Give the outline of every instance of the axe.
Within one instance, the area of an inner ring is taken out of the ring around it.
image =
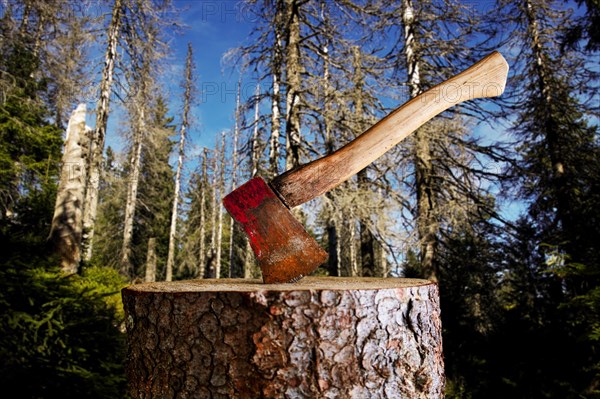
[[[499,52],[493,52],[463,72],[413,98],[389,114],[355,139],[331,154],[283,173],[267,183],[260,177],[253,178],[223,198],[224,206],[230,214],[245,230],[259,266],[265,283],[275,283],[294,282],[311,273],[327,260],[327,254],[294,217],[290,209],[306,202],[336,187],[373,162],[429,120],[454,105],[472,99],[499,96],[504,91],[508,70],[508,64]]]

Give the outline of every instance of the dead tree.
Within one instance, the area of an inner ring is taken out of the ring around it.
[[[226,149],[225,138],[225,132],[222,132],[222,139],[220,151],[218,182],[218,195],[214,204],[217,215],[217,227],[215,261],[215,277],[220,279],[222,264],[222,247],[223,225],[223,208],[221,201],[224,195],[225,173],[225,168],[226,158],[225,153]]]
[[[86,108],[85,104],[80,104],[73,112],[68,124],[62,160],[62,166],[55,207],[49,239],[60,258],[61,270],[66,273],[77,273],[81,255],[80,251],[83,232],[83,205],[85,194],[86,167],[85,162],[85,148],[81,145],[87,141],[87,129],[85,124]]]
[[[168,253],[166,269],[166,281],[172,281],[175,247],[179,199],[181,180],[181,175],[184,157],[186,131],[189,125],[189,115],[192,98],[193,84],[193,71],[192,46],[189,42],[186,63],[184,90],[184,103],[178,153],[178,158],[173,199],[169,237]]]
[[[240,106],[241,84],[241,79],[238,83],[238,86],[236,100],[234,132],[233,138],[232,153],[231,187],[231,192],[237,188],[237,160],[238,142],[240,126]],[[229,229],[229,277],[243,277],[243,272],[241,273],[234,265],[235,254],[234,243],[234,236],[237,229],[235,223],[231,219]]]
[[[208,168],[207,164],[208,160],[208,148],[203,148],[202,164],[201,189],[199,194],[200,198],[200,221],[199,244],[199,260],[198,258],[199,268],[198,275],[204,278],[206,271],[206,257],[205,240],[206,202],[206,192],[208,184]]]
[[[148,244],[146,264],[145,282],[152,282],[156,281],[156,268],[157,264],[156,249],[156,237],[152,237],[148,239]]]
[[[286,57],[285,63],[286,69],[286,135],[286,170],[289,170],[300,165],[301,137],[300,127],[301,123],[301,74],[302,68],[300,58],[300,42],[301,38],[300,31],[300,2],[296,0],[285,0],[286,11],[287,30]]]
[[[94,230],[97,211],[100,176],[100,172],[103,159],[104,144],[109,113],[109,108],[115,65],[117,57],[117,49],[123,14],[123,7],[122,0],[114,0],[111,19],[107,35],[107,46],[105,52],[105,59],[100,86],[100,97],[97,104],[95,129],[91,138],[89,148],[89,170],[87,174],[86,189],[83,219],[84,229],[84,238],[85,260],[90,260],[92,255]]]

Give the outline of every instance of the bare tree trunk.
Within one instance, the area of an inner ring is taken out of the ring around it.
[[[205,147],[203,152],[202,167],[202,174],[201,181],[202,179],[200,198],[200,227],[199,254],[199,271],[198,275],[201,277],[204,277],[206,272],[206,263],[205,234],[206,206],[205,204],[206,200],[207,178],[207,173],[208,151]]]
[[[354,217],[352,214],[349,224],[349,250],[348,248],[349,253],[350,265],[350,276],[359,276],[360,274],[358,269],[358,265],[356,253],[356,237],[355,239],[356,228],[354,222]]]
[[[146,262],[145,282],[156,282],[156,268],[157,264],[156,251],[155,252],[156,246],[156,237],[152,237],[148,239],[147,257]]]
[[[322,49],[323,59],[323,109],[324,139],[326,155],[334,152],[335,148],[333,134],[333,111],[331,108],[332,100],[332,92],[330,82],[330,74],[329,70],[330,62],[328,48],[326,43]],[[326,228],[328,243],[328,258],[327,269],[330,276],[340,276],[338,249],[339,251],[338,232],[338,226],[336,214],[336,208],[333,201],[333,197],[331,193],[325,193],[327,211]]]
[[[253,132],[251,140],[251,176],[255,177],[258,173],[261,154],[259,142],[259,103],[260,87],[257,83],[255,95],[254,122]],[[277,135],[277,142],[279,133],[279,115],[272,121],[271,144],[269,156],[270,172],[272,174],[277,170],[278,152],[278,144],[273,142],[274,135]],[[243,274],[244,278],[251,278],[256,272],[255,268],[254,255],[248,240],[246,239],[244,254],[244,259]],[[279,85],[276,92],[274,87],[273,108],[273,112],[279,112]],[[275,92],[278,95],[275,97]]]
[[[354,277],[359,276],[356,246],[356,235],[355,216],[351,210],[343,209],[341,214],[340,235],[338,242],[337,254],[338,254],[340,265],[340,275],[344,277]]]
[[[125,208],[125,212],[123,238],[121,253],[121,273],[127,276],[131,276],[132,271],[131,256],[131,243],[133,236],[133,228],[135,213],[137,202],[137,196],[140,177],[141,162],[141,158],[143,143],[143,139],[142,135],[145,130],[145,104],[142,104],[141,99],[137,99],[135,106],[138,114],[136,124],[133,129],[133,147],[132,156],[130,162],[130,175],[128,179],[128,184]]]
[[[85,251],[84,260],[90,260],[92,255],[94,231],[97,211],[98,193],[106,130],[109,113],[110,98],[114,71],[117,54],[118,39],[122,21],[122,0],[114,0],[110,25],[107,34],[107,46],[105,54],[105,59],[100,86],[100,98],[97,105],[95,127],[89,147],[89,169],[87,175],[83,220],[84,231],[83,240],[83,247]]]
[[[368,225],[362,218],[359,222],[360,236],[360,249],[361,275],[367,277],[373,277],[378,276],[375,265],[374,244],[374,239],[373,235],[369,229]]]
[[[253,252],[250,246],[249,240],[246,241],[246,242],[244,266],[244,279],[248,279],[252,277],[252,273],[253,263],[254,257]]]
[[[416,221],[420,244],[420,259],[423,276],[437,281],[437,274],[435,269],[434,262],[437,240],[438,227],[435,217],[437,203],[434,192],[432,153],[430,139],[425,129],[421,128],[414,133],[415,180],[417,201],[417,214]],[[411,0],[403,0],[402,7],[403,12],[402,17],[405,43],[404,52],[408,74],[408,81],[411,97],[419,95],[422,91],[418,58],[416,51],[415,32],[415,13]]]
[[[362,55],[358,46],[352,47],[353,59],[353,73],[352,77],[353,83],[354,121],[354,130],[355,136],[360,135],[366,129],[364,103],[363,104],[364,86],[364,79]],[[362,276],[372,277],[376,276],[374,261],[374,237],[369,228],[370,219],[361,213],[358,221],[360,240],[360,259]],[[368,190],[370,185],[366,167],[358,173],[357,178],[358,187]]]
[[[231,187],[231,191],[235,190],[237,186],[237,152],[240,118],[240,107],[241,77],[238,83],[238,87],[236,99],[235,118],[232,154],[232,168]],[[233,220],[230,220],[229,239],[229,278],[235,277],[233,278],[243,277],[243,271],[241,265],[235,265],[235,255],[234,242],[235,244],[234,236],[236,235],[237,229],[236,225]]]
[[[386,253],[382,245],[378,242],[375,248],[376,263],[378,274],[378,276],[383,277],[388,277],[389,272],[388,265],[386,257]]]
[[[24,2],[25,6],[23,10],[23,13],[20,26],[19,29],[19,33],[21,37],[23,37],[27,35],[27,33],[29,25],[29,20],[31,12],[31,8],[32,8],[31,4],[27,2]]]
[[[166,268],[166,281],[172,281],[173,269],[177,223],[181,175],[183,164],[185,148],[185,139],[186,131],[189,125],[188,119],[189,115],[192,97],[192,89],[193,81],[192,72],[193,68],[192,49],[191,43],[188,43],[188,50],[186,59],[185,82],[184,104],[180,134],[178,157],[172,208],[168,253]]]
[[[156,283],[132,285],[123,291],[129,347],[127,371],[131,398],[138,399],[186,397],[203,398],[383,398],[437,399],[444,397],[444,375],[438,286],[426,280],[397,279],[307,278],[296,284],[267,286],[256,280],[201,280],[171,283]]]
[[[256,176],[258,172],[261,154],[259,140],[259,103],[260,87],[258,83],[256,87],[255,97],[254,120],[253,128],[253,132],[251,140],[251,173],[252,177]]]
[[[280,124],[281,118],[280,108],[281,94],[281,87],[280,87],[282,67],[282,34],[283,20],[282,0],[276,2],[276,11],[274,31],[275,35],[275,40],[273,52],[272,67],[272,78],[273,90],[271,100],[271,134],[269,140],[269,170],[272,178],[279,174],[279,142],[281,134],[281,128]],[[257,84],[257,91],[260,89]],[[259,118],[255,116],[256,121]],[[257,106],[256,112],[259,110]]]
[[[288,42],[286,48],[286,77],[287,81],[286,104],[286,169],[288,170],[300,165],[300,155],[301,137],[300,128],[301,76],[300,53],[300,35],[299,4],[297,0],[286,0],[286,10],[288,25]]]
[[[273,78],[272,108],[271,123],[271,134],[269,140],[269,168],[271,176],[277,176],[279,172],[278,162],[279,158],[279,140],[281,135],[280,130],[280,110],[279,106],[280,96],[280,89],[279,78],[274,73]]]
[[[210,200],[211,208],[211,229],[209,257],[207,263],[205,271],[205,278],[216,278],[216,263],[217,229],[217,216],[219,204],[217,198],[217,188],[219,183],[218,172],[218,162],[217,155],[219,144],[217,140],[216,149],[213,155],[213,172],[211,188],[211,196]]]
[[[225,132],[222,132],[222,138],[220,160],[218,184],[218,196],[213,204],[217,209],[217,229],[216,244],[215,275],[216,279],[221,277],[222,258],[222,244],[223,222],[223,207],[221,203],[224,194],[225,174],[225,161],[226,163],[225,151],[226,147],[225,142]]]
[[[336,219],[334,213],[335,211],[333,205],[330,204],[330,214],[327,219],[326,223],[326,227],[328,244],[328,259],[327,268],[329,276],[340,276],[339,267],[338,249],[339,249]]]
[[[86,109],[85,104],[80,104],[73,112],[68,124],[62,159],[62,166],[55,207],[49,238],[60,258],[61,270],[66,273],[77,273],[81,255],[81,247],[83,224],[83,203],[85,195],[86,168],[85,161],[85,151],[81,144],[87,144],[86,139],[87,134],[85,125]]]

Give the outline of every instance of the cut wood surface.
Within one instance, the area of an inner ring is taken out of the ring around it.
[[[257,280],[201,280],[141,284],[128,287],[123,290],[129,348],[127,369],[132,398],[443,398],[444,379],[440,318],[437,285],[426,280],[403,279],[307,277],[295,284],[266,285]]]

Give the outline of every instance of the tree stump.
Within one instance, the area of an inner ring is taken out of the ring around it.
[[[200,280],[138,284],[123,289],[129,347],[127,371],[132,398],[272,398],[443,398],[444,380],[438,286],[426,280],[404,279],[306,277],[297,284],[266,285],[257,280]]]

